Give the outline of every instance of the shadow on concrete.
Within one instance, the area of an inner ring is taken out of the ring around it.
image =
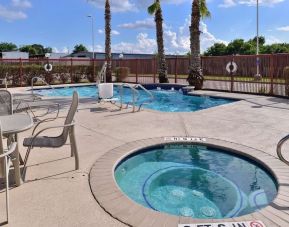
[[[261,100],[260,103],[249,99],[242,100],[251,104],[253,104],[252,108],[263,108],[263,107],[279,109],[285,110],[289,110],[289,99],[285,99],[273,97],[269,97],[264,99],[259,99]],[[261,104],[263,103],[261,102],[269,102],[267,103]]]
[[[8,225],[8,222],[6,221],[2,222],[0,222],[0,226]]]

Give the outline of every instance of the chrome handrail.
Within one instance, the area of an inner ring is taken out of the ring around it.
[[[8,90],[8,85],[7,80],[8,74],[7,72],[5,78],[1,78],[0,80],[2,83],[2,85],[5,85],[5,89]]]
[[[148,102],[144,102],[139,105],[139,107],[138,111],[140,111],[142,106],[150,103],[154,100],[154,97],[152,93],[140,84],[136,84],[135,87],[136,88],[140,88],[144,91],[150,96],[150,100]]]
[[[105,81],[105,75],[107,67],[107,62],[105,62],[102,67],[100,71],[97,76],[98,78],[98,83],[106,82]]]
[[[58,92],[55,88],[48,83],[42,78],[37,76],[36,76],[32,78],[31,81],[31,92],[33,96],[34,94],[34,82],[35,78],[37,83],[38,80],[43,82],[44,84],[57,93],[61,96],[63,96],[62,94]]]
[[[282,147],[284,143],[288,140],[289,140],[289,135],[286,136],[279,141],[277,145],[277,154],[280,160],[287,164],[288,165],[289,165],[289,161],[288,161],[283,157],[282,152]]]
[[[138,100],[140,95],[138,90],[130,84],[126,83],[122,83],[120,84],[116,84],[119,85],[121,88],[121,93],[120,91],[121,101],[121,107],[122,109],[123,95],[123,87],[127,87],[131,89],[132,91],[132,100],[131,102],[127,102],[126,109],[131,104],[133,108],[133,112],[135,112],[136,103]]]
[[[133,108],[133,112],[135,112],[135,110],[136,104],[140,96],[140,94],[137,88],[139,88],[146,92],[150,97],[150,100],[142,103],[140,104],[138,110],[136,111],[140,111],[142,106],[146,104],[147,104],[151,103],[154,99],[154,97],[152,93],[140,84],[133,84],[125,83],[121,83],[122,89],[123,87],[127,87],[131,89],[132,89],[133,94],[132,97],[132,102],[128,102],[126,108],[128,108],[129,104],[132,104]],[[121,98],[121,106],[122,104],[122,96]],[[121,96],[123,95],[121,91]]]

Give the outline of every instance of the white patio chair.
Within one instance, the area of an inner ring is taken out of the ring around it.
[[[0,116],[10,115],[13,114],[13,100],[12,95],[9,91],[5,90],[0,90]]]
[[[65,145],[69,136],[70,140],[71,152],[71,157],[75,156],[75,169],[78,170],[79,168],[79,160],[77,147],[75,135],[75,128],[74,117],[78,107],[79,99],[76,90],[73,94],[72,102],[64,123],[63,125],[54,126],[45,128],[37,132],[36,131],[39,126],[43,123],[51,122],[55,120],[60,117],[45,119],[39,122],[35,127],[32,133],[32,136],[24,139],[23,144],[24,147],[27,147],[27,152],[24,160],[23,175],[22,173],[23,179],[25,175],[27,163],[31,150],[36,147],[41,148],[59,148]],[[63,128],[62,133],[58,136],[53,137],[43,136],[42,134],[48,130],[52,129],[56,129],[58,128]]]
[[[10,144],[7,150],[5,148],[4,150],[1,124],[0,122],[0,178],[4,178],[6,182],[6,188],[5,186],[6,194],[6,210],[7,224],[9,221],[9,173],[11,161],[13,158],[12,159],[12,154],[16,149],[16,143],[14,142]]]

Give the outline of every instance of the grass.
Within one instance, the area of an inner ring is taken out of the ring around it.
[[[271,83],[271,78],[264,78],[264,77],[260,80],[256,81],[254,77],[242,76],[236,76],[238,75],[234,76],[234,82],[252,82],[267,83]],[[231,77],[226,75],[222,76],[218,76],[206,75],[204,76],[206,80],[219,81],[231,81]],[[273,83],[278,83],[283,84],[285,83],[285,79],[275,78],[273,79]],[[138,77],[151,77],[151,78],[155,75],[149,74],[139,74]],[[188,76],[186,75],[177,75],[177,79],[187,79]],[[175,75],[170,74],[167,76],[171,79],[175,79]],[[134,74],[130,74],[129,77],[136,77],[136,75]],[[156,77],[157,79],[157,74]]]

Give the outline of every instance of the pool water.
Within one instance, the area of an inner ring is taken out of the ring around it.
[[[115,179],[121,190],[129,197],[136,202],[148,208],[158,211],[174,215],[205,219],[213,219],[231,218],[249,214],[266,206],[274,199],[277,194],[276,182],[267,171],[250,161],[214,148],[195,145],[166,145],[159,147],[150,149],[131,156],[127,158],[116,167],[115,174]]]
[[[147,93],[142,90],[139,90],[139,97],[136,104],[140,105],[141,103],[148,102],[143,106],[146,108],[155,110],[163,112],[191,112],[209,108],[230,103],[234,102],[237,100],[219,98],[199,96],[183,95],[182,91],[168,90],[159,90],[150,90],[154,97],[153,101],[149,103],[150,98]],[[80,97],[86,97],[95,98],[97,95],[97,90],[96,86],[83,86],[81,87],[72,87],[52,89],[35,90],[36,93],[46,96],[72,96],[74,90],[79,92]],[[132,98],[131,89],[125,88],[123,91],[123,102],[125,103],[132,102]],[[119,89],[116,86],[114,90],[116,99],[120,97]]]

